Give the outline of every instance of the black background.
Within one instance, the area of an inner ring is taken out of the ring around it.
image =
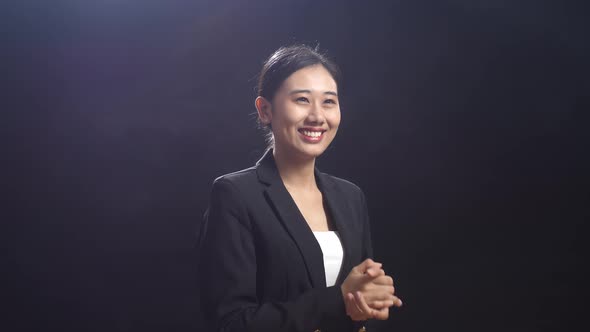
[[[295,42],[318,43],[343,68],[345,85],[340,86],[342,122],[336,141],[318,161],[320,170],[357,182],[368,196],[376,257],[394,278],[404,306],[382,325],[393,331],[572,331],[583,319],[582,243],[588,214],[588,70],[588,16],[580,5],[565,1],[381,1],[131,1],[26,1],[2,6],[2,67],[4,86],[2,133],[3,242],[4,330],[117,331],[200,331],[195,241],[214,177],[252,165],[265,150],[262,135],[256,128],[253,105],[256,76],[263,60],[277,47]]]

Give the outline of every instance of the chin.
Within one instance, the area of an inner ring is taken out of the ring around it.
[[[301,149],[298,149],[300,155],[305,156],[311,158],[316,158],[323,154],[324,152],[327,148],[327,146],[314,146],[310,147],[305,147]]]
[[[324,153],[331,143],[331,139],[330,142],[323,142],[319,144],[309,144],[304,142],[300,142],[296,141],[289,144],[281,144],[284,148],[280,149],[285,151],[290,155],[298,159],[313,159],[318,157]]]

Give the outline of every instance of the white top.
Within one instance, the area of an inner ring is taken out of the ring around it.
[[[326,286],[333,286],[335,283],[340,271],[343,259],[343,247],[336,231],[329,231],[319,232],[313,231],[314,234],[321,248],[323,254],[323,258],[326,277]]]

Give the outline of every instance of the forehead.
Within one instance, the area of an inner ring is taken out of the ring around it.
[[[322,92],[329,91],[337,92],[337,85],[331,74],[329,72],[323,65],[316,65],[305,67],[291,74],[282,84],[282,89],[290,90],[295,89],[305,89]]]

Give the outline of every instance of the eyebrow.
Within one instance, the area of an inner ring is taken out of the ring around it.
[[[298,90],[293,90],[288,94],[291,95],[299,93],[311,93],[311,90],[304,89],[300,89]],[[332,91],[327,91],[323,93],[325,94],[332,95],[338,97],[338,95],[336,92]]]

